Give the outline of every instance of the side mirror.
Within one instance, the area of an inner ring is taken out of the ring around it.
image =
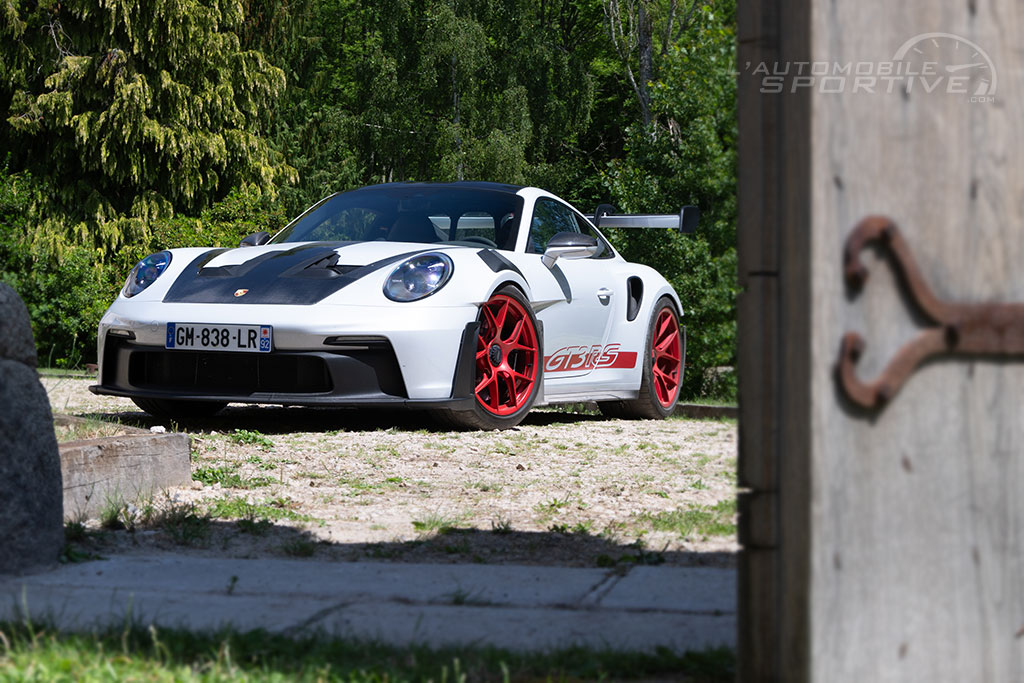
[[[267,231],[261,231],[246,236],[239,242],[239,247],[243,247],[260,246],[268,242],[271,236]]]
[[[683,206],[680,215],[680,233],[690,234],[695,232],[699,223],[700,213],[700,209],[695,206]]]
[[[553,267],[558,258],[577,259],[588,258],[596,254],[600,247],[596,238],[585,234],[565,231],[556,233],[549,241],[541,260],[548,269]]]

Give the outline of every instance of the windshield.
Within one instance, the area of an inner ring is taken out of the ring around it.
[[[513,250],[515,245],[523,199],[510,192],[480,188],[455,188],[442,186],[386,185],[345,192],[325,199],[287,226],[272,239],[271,243],[314,241],[382,241],[424,243],[445,243]]]

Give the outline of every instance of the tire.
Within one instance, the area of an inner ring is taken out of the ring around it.
[[[434,412],[443,422],[460,429],[490,430],[507,429],[519,424],[529,412],[535,402],[543,377],[543,363],[542,342],[537,321],[531,306],[522,293],[515,286],[505,286],[497,291],[481,308],[478,320],[480,324],[475,350],[476,366],[473,407],[469,410],[440,409]]]
[[[215,415],[228,404],[225,402],[169,399],[145,398],[132,398],[132,400],[139,408],[155,417],[168,418],[188,418],[209,417]]]
[[[599,407],[603,414],[610,417],[633,419],[663,419],[672,414],[679,399],[685,361],[685,331],[680,327],[678,315],[672,302],[668,297],[662,297],[654,307],[649,323],[641,382],[637,398],[630,400],[600,402]]]

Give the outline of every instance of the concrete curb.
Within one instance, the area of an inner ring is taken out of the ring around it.
[[[738,419],[738,406],[721,406],[697,404],[681,404],[676,405],[674,415],[695,419],[719,419],[723,418],[732,419]]]

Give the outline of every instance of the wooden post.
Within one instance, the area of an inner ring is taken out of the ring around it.
[[[919,368],[890,405],[875,414],[857,409],[844,399],[833,374],[843,333],[856,330],[869,343],[857,373],[871,380],[923,323],[885,261],[869,250],[864,256],[871,276],[863,294],[852,298],[842,279],[843,242],[859,220],[872,213],[895,219],[937,295],[947,300],[1024,302],[1024,130],[1020,122],[1024,77],[1018,47],[1024,43],[1024,17],[1012,0],[836,3],[824,0],[746,0],[739,7],[740,217],[740,484],[750,491],[741,495],[740,662],[742,680],[1024,680],[1024,493],[1017,495],[1024,480],[1024,361],[948,358]]]

